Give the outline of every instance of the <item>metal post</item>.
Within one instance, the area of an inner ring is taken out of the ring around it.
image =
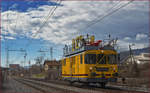
[[[51,60],[53,60],[53,47],[50,47],[50,52]]]
[[[24,60],[24,67],[25,65],[27,53],[25,53]]]
[[[9,67],[9,51],[7,46],[6,51],[6,67]]]
[[[29,77],[31,77],[30,65],[31,63],[29,59]]]
[[[129,49],[131,61],[132,65],[133,64],[132,59],[132,54],[131,45],[129,43]]]

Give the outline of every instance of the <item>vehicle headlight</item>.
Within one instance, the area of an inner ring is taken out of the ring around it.
[[[113,70],[115,71],[116,69],[114,66]]]
[[[116,71],[116,67],[110,67],[109,70],[112,71]]]
[[[91,70],[94,68],[92,67],[88,68]]]

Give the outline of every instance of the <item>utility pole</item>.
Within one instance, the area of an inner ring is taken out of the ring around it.
[[[41,54],[49,51],[47,50],[40,50],[42,49],[38,50],[38,52],[42,53],[40,54],[42,55],[35,60],[39,63],[40,69],[41,73],[42,71],[42,65],[41,64],[44,59],[44,55]]]
[[[50,54],[50,60],[53,60],[53,47],[49,47],[51,48],[47,50],[41,50],[41,49],[37,51],[40,52],[42,53],[43,52],[49,52]]]
[[[21,65],[23,68],[24,62],[24,61],[21,61]]]
[[[29,61],[29,67],[30,69],[30,65],[31,63],[29,59]]]
[[[129,49],[131,61],[132,65],[133,64],[135,63],[134,55],[133,54],[131,46],[134,46],[134,44],[130,45],[129,43]]]
[[[53,47],[50,47],[50,52],[51,60],[53,60]]]
[[[40,50],[42,49],[38,50],[38,52],[43,53],[48,52],[48,50]],[[44,60],[44,55],[46,54],[42,55],[41,53],[41,56]]]
[[[129,43],[129,49],[131,61],[131,70],[130,68],[131,74],[135,75],[133,76],[138,76],[139,74],[139,70],[137,66],[137,64],[134,57],[131,46],[134,46],[134,44],[130,45]]]
[[[31,70],[30,65],[31,63],[29,59],[29,77],[31,77]]]
[[[9,55],[8,46],[6,49],[6,67],[9,67]]]
[[[129,76],[133,75],[133,64],[132,51],[130,43],[129,46],[129,50],[130,58],[129,56],[131,63],[129,70],[130,75]]]
[[[26,60],[27,53],[25,51],[24,60],[24,65],[23,68],[25,66]]]
[[[109,33],[108,37],[110,41],[111,39],[111,35]]]

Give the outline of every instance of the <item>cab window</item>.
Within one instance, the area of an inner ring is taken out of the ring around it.
[[[106,64],[106,55],[102,54],[97,54],[97,62],[100,64]]]
[[[82,64],[82,53],[80,56],[80,64]]]
[[[86,54],[85,57],[85,64],[96,64],[96,54]]]
[[[117,64],[117,56],[112,54],[110,55],[108,55],[108,63],[111,64]]]

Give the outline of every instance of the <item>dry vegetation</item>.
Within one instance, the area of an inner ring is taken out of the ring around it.
[[[147,63],[143,64],[135,64],[137,65],[136,69],[134,65],[130,64],[126,64],[120,65],[119,70],[119,72],[120,78],[124,77],[126,78],[125,82],[125,86],[126,85],[133,87],[149,87],[150,81],[149,82],[150,71],[150,67],[149,69],[150,63]],[[122,84],[121,78],[119,81],[118,79],[118,83],[121,84]]]

